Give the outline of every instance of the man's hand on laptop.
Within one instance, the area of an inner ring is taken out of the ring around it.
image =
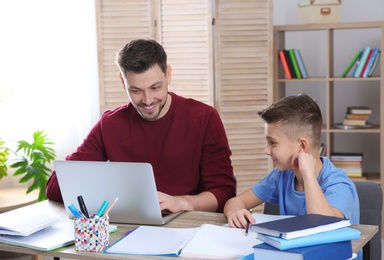
[[[215,212],[218,206],[218,202],[215,196],[211,192],[205,191],[197,195],[193,195],[173,196],[158,191],[158,196],[161,210],[167,209],[173,213],[181,211],[210,211]]]
[[[192,211],[193,207],[185,197],[186,196],[171,196],[162,192],[158,192],[158,196],[161,210],[169,210],[170,212],[175,213],[181,211]]]

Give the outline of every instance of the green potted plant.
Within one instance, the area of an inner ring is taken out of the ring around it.
[[[27,194],[34,190],[39,189],[38,201],[46,200],[45,189],[47,181],[52,171],[47,165],[56,158],[55,150],[50,146],[54,144],[43,131],[35,131],[33,134],[33,142],[29,143],[24,140],[19,140],[17,148],[14,153],[15,157],[7,160],[11,150],[4,147],[4,142],[0,142],[0,179],[7,175],[7,166],[16,169],[12,176],[22,176],[18,182],[22,184],[32,180],[32,184],[27,188]]]

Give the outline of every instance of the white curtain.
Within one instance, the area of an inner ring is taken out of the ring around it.
[[[62,159],[80,144],[90,129],[99,117],[96,28],[94,0],[0,0],[0,138],[10,146],[16,146],[16,142],[21,139],[32,142],[32,133],[37,130],[44,130],[55,144],[54,148],[58,159]],[[17,182],[14,177],[9,177],[0,181],[0,187],[11,186]]]

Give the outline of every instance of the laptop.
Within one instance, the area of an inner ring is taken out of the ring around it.
[[[72,213],[68,208],[68,204],[73,204],[79,211],[80,209],[77,198],[81,194],[89,214],[96,214],[104,201],[108,201],[110,206],[116,198],[119,198],[109,213],[109,222],[114,223],[156,225],[163,225],[182,213],[180,212],[175,213],[165,212],[161,212],[157,192],[152,165],[148,163],[124,162],[77,161],[54,160],[54,166],[67,214],[70,218],[74,217]]]

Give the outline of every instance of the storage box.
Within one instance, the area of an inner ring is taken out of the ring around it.
[[[299,22],[304,24],[313,23],[330,23],[339,22],[340,10],[341,0],[325,0],[321,1],[317,0],[310,0],[306,1],[298,3],[299,9]]]

